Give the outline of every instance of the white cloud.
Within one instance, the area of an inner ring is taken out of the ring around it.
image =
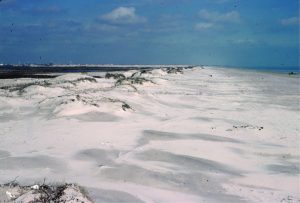
[[[221,13],[212,11],[208,11],[204,9],[202,10],[200,10],[199,15],[201,18],[211,22],[220,22],[237,23],[241,21],[241,20],[239,12],[235,11],[231,11],[226,13]]]
[[[292,17],[290,18],[282,19],[281,18],[280,23],[285,26],[295,25],[299,25],[300,23],[299,18],[297,17]]]
[[[110,12],[101,16],[100,17],[101,20],[103,20],[107,21],[111,23],[120,24],[133,24],[146,22],[146,18],[143,17],[136,14],[136,11],[134,7],[118,7]]]
[[[214,25],[213,23],[201,22],[202,23],[198,23],[194,26],[195,30],[200,30],[198,31],[203,30],[209,29],[215,26]]]

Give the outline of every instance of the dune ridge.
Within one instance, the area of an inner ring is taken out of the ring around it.
[[[67,73],[53,78],[34,78],[0,79],[0,185],[0,201],[9,202],[15,200],[5,193],[13,189],[3,185],[17,177],[18,187],[43,184],[44,179],[50,186],[54,183],[75,183],[84,188],[87,201],[99,202],[300,202],[299,119],[300,81],[297,77],[213,67],[174,68],[146,70],[133,70],[114,72]],[[79,191],[75,185],[72,190]]]

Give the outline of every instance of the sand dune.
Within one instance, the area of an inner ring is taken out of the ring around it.
[[[54,78],[42,79],[21,78],[17,79],[0,79],[0,183],[4,184],[16,178],[20,185],[42,184],[45,178],[49,185],[56,183],[75,183],[85,188],[87,195],[95,202],[300,202],[299,136],[300,82],[298,77],[221,68],[203,67],[196,67],[179,71],[168,71],[160,69],[141,72],[133,70],[122,72],[115,76],[105,77],[105,73],[67,74]],[[12,189],[2,187],[0,194],[0,201],[13,201],[4,193]]]

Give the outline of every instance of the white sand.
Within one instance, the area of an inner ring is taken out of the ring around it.
[[[150,74],[142,74],[145,78],[153,80],[156,84],[149,82],[142,85],[136,85],[137,91],[128,85],[114,87],[115,79],[95,78],[86,75],[78,74],[67,74],[54,79],[9,79],[0,81],[0,160],[0,183],[6,183],[17,177],[18,183],[30,185],[41,182],[46,178],[47,183],[65,182],[78,184],[86,188],[94,202],[261,202],[300,202],[299,136],[300,106],[300,81],[299,77],[207,67],[185,70],[183,74],[167,74],[161,70],[155,70]],[[30,83],[29,87],[21,88],[8,87]],[[129,104],[133,109],[122,110],[123,103]],[[135,71],[130,71],[127,76]]]

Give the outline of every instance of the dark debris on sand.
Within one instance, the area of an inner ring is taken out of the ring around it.
[[[79,186],[75,184],[48,185],[44,183],[40,185],[28,186],[22,186],[14,182],[11,183],[0,185],[0,202],[11,202],[34,203],[92,203],[91,199],[87,197],[87,193],[84,189]]]

